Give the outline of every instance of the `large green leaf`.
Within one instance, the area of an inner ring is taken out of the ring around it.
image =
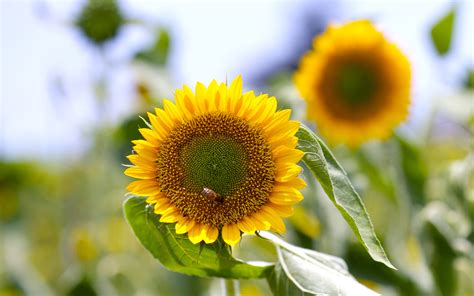
[[[147,204],[144,198],[136,197],[130,197],[125,201],[123,206],[125,215],[137,238],[147,250],[167,268],[173,271],[196,276],[207,277],[211,276],[229,278],[261,278],[266,276],[273,268],[272,264],[260,262],[248,263],[233,258],[226,244],[219,240],[212,244],[192,244],[185,235],[176,234],[173,224],[160,223],[158,215],[154,214],[151,207],[147,207]]]
[[[456,11],[454,7],[448,11],[448,13],[441,18],[432,28],[430,34],[431,32],[431,38],[436,50],[439,55],[445,55],[449,50],[451,46],[451,42],[453,33],[453,29],[456,15]]]
[[[276,246],[279,260],[272,272],[268,275],[267,280],[274,295],[282,296],[303,295],[376,295],[378,294],[359,283],[349,274],[346,263],[342,259],[314,251],[294,246],[285,242],[268,232],[261,232],[259,235],[272,241]]]
[[[323,189],[355,233],[360,241],[374,260],[383,263],[387,266],[395,269],[387,257],[383,248],[374,231],[373,226],[363,203],[360,197],[352,185],[346,173],[337,161],[329,149],[322,140],[315,135],[310,129],[302,125],[297,134],[298,140],[298,148],[305,153],[303,161],[318,180]]]

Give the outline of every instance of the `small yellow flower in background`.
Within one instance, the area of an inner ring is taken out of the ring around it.
[[[309,119],[315,120],[322,135],[332,143],[344,143],[350,146],[357,146],[367,140],[375,138],[382,139],[389,137],[394,127],[406,119],[410,102],[410,85],[411,75],[409,62],[396,45],[391,43],[367,20],[353,21],[340,26],[330,26],[322,35],[315,38],[313,44],[314,48],[303,57],[294,78],[297,87],[301,95],[306,101],[308,105],[307,114]]]
[[[240,75],[229,86],[212,81],[208,87],[197,82],[195,93],[186,86],[175,94],[175,104],[165,99],[163,109],[156,108],[154,114],[148,113],[150,127],[139,129],[145,140],[133,140],[135,153],[127,157],[134,165],[125,171],[125,175],[139,179],[129,184],[128,191],[139,196],[148,196],[147,202],[154,205],[154,212],[161,215],[160,221],[164,223],[176,223],[175,228],[178,234],[187,233],[191,242],[196,243],[203,241],[208,244],[216,241],[220,232],[226,244],[234,245],[240,241],[241,232],[253,233],[257,230],[272,230],[282,234],[286,229],[281,217],[289,217],[293,211],[292,205],[304,199],[299,190],[306,185],[298,176],[301,170],[297,163],[304,153],[296,149],[297,139],[295,135],[300,122],[289,120],[291,110],[277,111],[277,100],[265,94],[255,96],[252,91],[242,94],[242,81]]]
[[[97,257],[98,251],[93,238],[91,234],[87,229],[83,228],[79,228],[74,230],[73,235],[73,244],[74,251],[77,257],[77,259],[84,262],[92,260]]]

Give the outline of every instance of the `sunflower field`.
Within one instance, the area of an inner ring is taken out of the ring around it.
[[[470,1],[344,1],[230,1],[1,0],[0,68],[0,296],[33,295],[219,295],[234,296],[353,295],[474,296],[474,39],[474,3]]]

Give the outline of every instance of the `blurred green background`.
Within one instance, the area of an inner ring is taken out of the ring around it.
[[[324,30],[328,23],[359,18],[371,18],[410,58],[414,75],[411,117],[387,142],[369,142],[356,151],[341,146],[332,147],[364,200],[377,232],[398,272],[371,260],[317,184],[308,177],[304,200],[287,222],[288,230],[285,238],[293,243],[344,258],[352,274],[368,286],[386,295],[474,295],[474,178],[473,139],[474,115],[473,1],[439,2],[424,1],[378,2],[315,1],[211,2],[93,1],[1,1],[0,215],[0,295],[221,295],[220,281],[213,279],[201,279],[168,272],[140,246],[123,218],[121,207],[128,178],[123,175],[123,164],[131,150],[130,140],[139,138],[138,128],[144,125],[138,116],[160,104],[163,97],[172,98],[173,89],[185,83],[208,82],[213,78],[230,81],[237,73],[243,73],[244,87],[277,96],[281,108],[292,108],[294,119],[304,120],[304,103],[298,96],[292,83],[292,74],[302,53],[309,49],[313,37]],[[275,254],[271,246],[255,238],[243,238],[237,255],[247,259],[274,260]],[[241,281],[241,295],[271,295],[265,281]]]

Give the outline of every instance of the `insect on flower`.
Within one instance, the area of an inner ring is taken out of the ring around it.
[[[224,197],[221,195],[212,190],[212,189],[204,187],[202,191],[201,190],[201,194],[205,196],[216,204],[222,204],[224,201]]]

